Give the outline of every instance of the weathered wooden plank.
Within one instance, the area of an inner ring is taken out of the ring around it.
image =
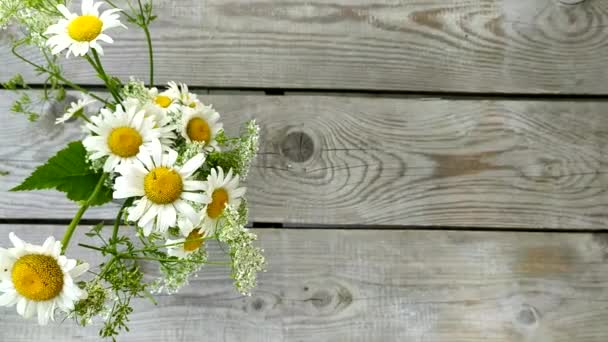
[[[155,39],[158,81],[178,80],[205,87],[243,87],[335,89],[360,89],[426,91],[606,94],[608,51],[607,38],[608,2],[601,0],[586,0],[576,5],[566,5],[558,0],[373,0],[326,0],[313,2],[300,0],[230,0],[164,0],[155,2],[161,16],[152,28]],[[113,35],[117,44],[106,49],[106,69],[125,79],[132,75],[144,78],[148,72],[144,34],[133,28]],[[5,80],[16,71],[22,71],[32,80],[34,75],[13,57],[8,49],[0,47],[0,80]],[[75,81],[87,84],[100,83],[86,63],[71,58],[64,69]],[[27,55],[39,59],[32,50]]]
[[[352,224],[489,227],[582,228],[588,229],[605,228],[608,223],[608,153],[608,118],[604,115],[608,108],[607,102],[488,101],[294,96],[275,97],[263,96],[204,96],[204,100],[214,104],[223,115],[224,125],[234,132],[245,119],[257,118],[262,128],[261,153],[252,170],[248,183],[253,221],[293,224]],[[82,133],[77,125],[54,126],[52,113],[33,124],[5,112],[11,96],[1,92],[0,111],[3,124],[0,128],[0,167],[10,173],[0,178],[0,218],[69,218],[76,208],[62,199],[63,195],[50,193],[10,193],[5,191],[19,183],[32,169],[68,142],[80,138]],[[88,212],[88,218],[113,219],[116,207]]]
[[[203,337],[208,341],[363,341],[367,342],[432,341],[468,342],[474,341],[547,342],[602,342],[608,340],[608,329],[605,323],[608,318],[608,269],[605,234],[521,233],[443,231],[283,230],[256,229],[268,259],[268,272],[261,275],[259,287],[251,297],[242,297],[235,293],[224,269],[218,266],[208,267],[179,295],[158,298],[159,306],[139,301],[131,323],[132,332],[122,336],[122,341],[192,341]],[[0,340],[7,342],[38,341],[97,341],[95,328],[80,329],[68,321],[59,326],[39,328],[35,322],[22,320],[10,309],[3,309],[0,324]],[[7,244],[6,234],[12,229],[31,241],[40,241],[48,234],[60,235],[63,228],[48,226],[0,226],[0,240]],[[210,255],[220,252],[214,248]]]

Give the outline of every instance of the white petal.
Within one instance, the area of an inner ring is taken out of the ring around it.
[[[182,176],[182,177],[186,178],[190,177],[193,173],[201,167],[205,161],[206,157],[205,154],[200,153],[192,158],[181,167],[180,171],[179,171]]]
[[[69,272],[70,271],[77,265],[77,261],[74,259],[66,259],[65,271]]]
[[[74,17],[75,15],[71,13],[65,5],[61,4],[57,6],[57,8],[66,19],[70,19]]]
[[[39,302],[32,301],[28,301],[26,306],[24,315],[22,316],[27,319],[28,319],[32,317],[37,313],[38,303]]]
[[[16,309],[19,315],[24,316],[28,300],[23,297],[20,297],[18,301]]]
[[[143,215],[148,206],[149,202],[145,197],[137,201],[135,206],[129,208],[129,220],[134,221],[136,221],[140,219]]]
[[[167,153],[164,155],[163,166],[170,167],[172,167],[175,163],[177,159],[178,155],[178,154],[175,150],[171,149],[169,149]]]
[[[237,198],[241,197],[245,194],[246,190],[246,189],[244,186],[233,191],[231,195],[233,196],[231,197]]]
[[[197,193],[188,192],[184,192],[181,194],[181,198],[187,200],[199,203],[204,203],[205,197],[203,194]]]
[[[24,241],[19,238],[12,232],[9,233],[9,238],[13,244],[15,248],[19,249],[23,249],[25,246],[25,245]]]
[[[196,225],[199,223],[200,219],[199,215],[196,212],[192,207],[192,206],[185,202],[186,201],[179,200],[174,203],[175,207],[180,214],[186,217],[191,224],[192,225]]]
[[[187,180],[183,182],[184,187],[183,190],[188,191],[206,190],[207,189],[206,184],[207,186],[207,183],[203,181]]]
[[[50,310],[52,306],[53,305],[49,302],[40,302],[37,309],[38,313],[38,324],[42,326],[47,325],[50,319],[51,314]]]
[[[69,271],[71,277],[75,279],[76,278],[80,276],[89,270],[89,266],[90,267],[88,263],[82,263],[73,268],[71,271]]]
[[[157,217],[159,213],[160,207],[159,205],[154,204],[150,206],[146,212],[139,221],[140,226],[144,226],[155,220],[153,219]]]
[[[10,307],[16,304],[19,299],[19,296],[18,296],[16,291],[13,290],[5,293],[0,296],[0,306]]]

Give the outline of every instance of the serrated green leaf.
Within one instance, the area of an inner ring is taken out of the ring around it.
[[[40,166],[20,185],[10,190],[13,191],[20,191],[50,189],[56,189],[66,193],[68,198],[73,201],[84,201],[88,200],[95,188],[102,174],[94,172],[88,165],[86,155],[86,150],[80,141],[69,143],[68,147],[60,151],[53,157],[48,160],[46,164]],[[112,198],[112,190],[106,186],[103,187],[96,197],[89,204],[93,206],[97,206],[109,202]]]

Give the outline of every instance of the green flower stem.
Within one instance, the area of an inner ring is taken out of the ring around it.
[[[156,245],[146,248],[133,251],[135,253],[146,252],[151,251],[155,251],[160,249],[169,247],[178,246],[185,244],[185,240],[184,242],[179,242],[170,244],[162,245]],[[188,240],[188,242],[192,242],[205,241],[211,239],[209,238],[202,237],[202,238]]]
[[[127,207],[131,206],[132,202],[133,202],[134,198],[128,198],[123,204],[118,213],[115,219],[115,221],[113,227],[112,237],[110,241],[110,243],[115,245],[116,241],[118,237],[118,233],[121,220],[124,212]]]
[[[104,82],[108,90],[111,94],[115,101],[118,103],[122,102],[122,99],[115,88],[112,84],[109,77],[105,71],[97,53],[95,49],[91,49],[93,56],[94,60],[88,55],[84,56],[86,60],[90,63],[98,74],[99,78]]]
[[[106,100],[98,96],[79,86],[68,80],[59,74],[47,69],[41,65],[35,63],[26,58],[20,54],[15,50],[23,44],[15,44],[11,50],[14,55],[21,60],[37,69],[38,70],[46,73],[60,81],[72,89],[80,91],[107,105],[111,105]]]
[[[79,243],[78,246],[89,249],[100,251],[105,253],[106,251],[105,249],[98,247],[85,244]]]
[[[154,87],[154,63],[153,48],[149,28],[147,24],[143,24],[141,27],[145,34],[147,42],[149,59],[149,83],[150,87]],[[145,17],[144,9],[142,5],[141,0],[137,0],[142,18]]]
[[[103,173],[98,182],[93,192],[85,202],[80,208],[71,222],[68,227],[66,231],[62,240],[62,254],[64,253],[68,246],[74,232],[77,226],[81,219],[84,214],[96,197],[101,190],[106,179],[107,179],[108,175],[107,173]]]

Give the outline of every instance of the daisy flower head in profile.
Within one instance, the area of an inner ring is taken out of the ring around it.
[[[216,139],[217,135],[223,128],[223,124],[218,122],[220,118],[219,113],[210,106],[202,105],[191,108],[187,107],[183,110],[181,122],[181,134],[188,143],[194,142],[203,143],[205,151],[214,150],[219,150],[219,146]]]
[[[187,85],[183,83],[178,84],[174,81],[168,82],[168,89],[164,92],[165,96],[177,101],[184,106],[191,108],[195,108],[203,103],[201,103],[196,94],[190,93]]]
[[[170,256],[174,256],[180,258],[185,258],[189,255],[199,250],[203,246],[205,238],[208,237],[207,232],[201,227],[203,226],[193,224],[190,220],[184,219],[180,219],[178,222],[178,226],[183,237],[179,239],[167,239],[166,243],[167,247],[167,254]]]
[[[75,279],[85,273],[89,267],[87,263],[78,264],[75,259],[69,259],[61,253],[61,242],[57,241],[52,237],[47,238],[43,245],[33,245],[25,242],[17,237],[13,232],[8,236],[15,247],[7,249],[0,248],[0,294],[0,306],[10,307],[16,305],[17,312],[25,318],[30,318],[36,314],[40,325],[46,325],[50,320],[54,320],[55,309],[68,313],[74,309],[74,303],[84,298],[88,295],[76,285]]]
[[[145,117],[145,111],[139,108],[135,101],[125,101],[123,105],[117,105],[115,111],[105,108],[101,110],[100,115],[91,117],[90,122],[84,126],[90,131],[90,135],[83,140],[83,144],[90,154],[90,159],[95,160],[106,157],[103,170],[107,172],[113,171],[119,164],[135,161],[138,154],[151,147],[153,143],[158,143],[162,139],[169,138],[172,133],[159,128],[153,117]]]
[[[66,122],[70,119],[75,116],[83,116],[85,107],[96,102],[96,101],[87,95],[83,93],[82,98],[77,101],[70,104],[70,107],[62,117],[56,119],[55,124],[62,124]]]
[[[178,154],[173,150],[164,153],[160,144],[156,144],[149,153],[142,153],[133,163],[123,164],[116,169],[121,175],[115,179],[113,198],[120,199],[134,197],[138,198],[127,211],[129,220],[138,224],[143,230],[144,235],[148,236],[153,231],[163,234],[167,232],[168,228],[176,226],[178,217],[184,217],[194,224],[198,223],[200,219],[191,203],[203,203],[204,195],[200,192],[203,188],[203,182],[195,180],[193,175],[203,164],[205,160],[205,155],[201,153],[196,155],[181,166],[176,165]]]
[[[205,232],[213,235],[226,206],[229,205],[236,208],[241,204],[241,201],[246,191],[246,187],[239,187],[239,175],[234,175],[231,168],[226,175],[220,166],[216,169],[212,169],[210,174],[204,185],[205,195],[204,204],[207,205],[203,208],[202,217],[202,224]]]
[[[103,32],[113,28],[120,27],[127,28],[120,22],[118,13],[121,9],[109,9],[100,14],[99,9],[103,2],[93,2],[93,0],[83,0],[81,7],[81,16],[71,12],[63,3],[56,6],[64,17],[56,24],[52,25],[46,30],[45,35],[49,36],[47,43],[53,54],[57,54],[68,48],[67,57],[73,54],[76,56],[85,56],[91,48],[103,55],[103,50],[99,42],[113,43],[113,39]]]
[[[175,97],[167,91],[160,93],[156,87],[149,89],[148,94],[150,100],[145,106],[147,112],[154,115],[158,120],[162,120],[170,113],[174,113],[180,111],[180,103],[179,98]]]

